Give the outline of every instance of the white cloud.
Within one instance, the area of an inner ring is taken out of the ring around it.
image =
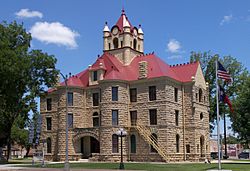
[[[232,14],[224,16],[221,22],[220,21],[220,25],[222,25],[226,23],[228,23],[233,19],[233,15]]]
[[[78,46],[76,42],[76,37],[80,36],[79,35],[76,31],[74,31],[69,28],[58,22],[54,22],[50,23],[46,22],[36,22],[32,27],[30,30],[32,37],[38,40],[47,44],[51,44],[62,45],[72,49],[77,48]]]
[[[169,59],[181,59],[183,57],[180,55],[173,55],[169,57],[167,58]]]
[[[181,46],[180,42],[174,39],[170,39],[167,45],[167,51],[171,52],[172,53],[178,53],[181,47]]]
[[[15,13],[16,16],[20,18],[30,18],[37,17],[42,18],[43,16],[43,14],[41,12],[37,11],[32,11],[28,9],[21,9],[20,11]]]

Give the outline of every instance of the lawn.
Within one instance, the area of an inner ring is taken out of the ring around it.
[[[207,164],[199,163],[179,164],[181,163],[175,164],[165,164],[145,163],[125,163],[125,169],[130,170],[138,170],[159,171],[205,171],[209,169],[216,169],[218,168],[218,164]],[[119,166],[119,163],[71,163],[69,167],[79,169],[81,168],[92,169],[113,169],[117,170]],[[250,171],[250,164],[244,164],[239,163],[235,164],[222,164],[222,169],[226,169],[234,171]],[[51,168],[61,168],[65,167],[63,163],[59,164],[50,164],[46,165],[46,167]],[[40,167],[40,165],[36,165],[36,167]]]

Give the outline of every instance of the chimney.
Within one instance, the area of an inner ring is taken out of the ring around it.
[[[142,61],[140,62],[139,63],[139,79],[147,78],[148,70],[148,62],[146,61]]]

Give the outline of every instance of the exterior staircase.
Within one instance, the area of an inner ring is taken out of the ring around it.
[[[169,157],[168,159],[167,151],[164,147],[164,146],[160,144],[154,136],[152,136],[152,134],[150,130],[150,129],[145,126],[141,124],[138,124],[138,121],[137,124],[135,126],[136,129],[139,133],[144,139],[147,142],[155,148],[160,156],[167,162],[169,162]]]

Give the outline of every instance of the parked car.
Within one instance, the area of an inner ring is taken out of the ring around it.
[[[239,159],[243,158],[244,159],[249,159],[249,152],[241,152],[238,156]]]
[[[212,159],[217,159],[218,157],[218,152],[211,152],[210,156],[211,156]]]
[[[218,152],[212,152],[210,153],[211,159],[218,159]],[[222,153],[220,153],[221,155],[221,160],[222,158],[226,159],[229,157],[227,156],[222,156]]]

